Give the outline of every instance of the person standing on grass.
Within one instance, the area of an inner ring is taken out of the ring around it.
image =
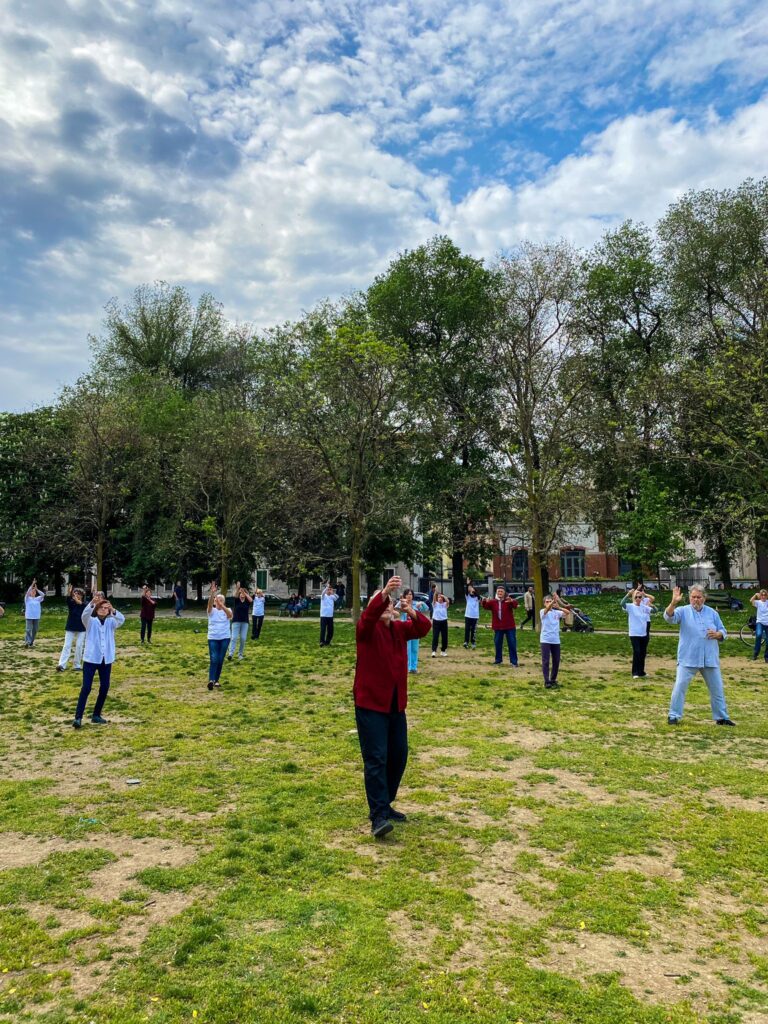
[[[418,612],[426,616],[429,611],[428,605],[422,601],[414,602],[414,591],[410,588],[405,588],[400,599],[395,606],[396,610],[401,611],[400,620],[406,622],[411,619],[409,608],[413,608]],[[407,641],[408,673],[418,673],[419,637]]]
[[[94,724],[103,725],[108,721],[100,715],[110,687],[111,669],[116,657],[115,646],[115,631],[123,625],[125,618],[105,597],[96,595],[82,612],[82,621],[86,629],[85,658],[83,665],[83,681],[72,726],[76,729],[80,729],[88,698],[90,694],[95,674],[99,675],[99,690],[91,720]]]
[[[86,629],[82,619],[84,599],[84,591],[70,584],[67,591],[66,601],[68,609],[68,615],[65,627],[65,640],[57,667],[57,672],[65,671],[74,643],[74,667],[76,671],[81,669],[86,635]]]
[[[557,679],[560,663],[560,622],[565,617],[566,611],[572,610],[569,605],[562,602],[557,594],[547,594],[544,598],[544,607],[540,613],[541,626],[540,635],[540,643],[544,684],[545,688],[552,689],[560,687]]]
[[[238,581],[235,586],[235,595],[232,615],[231,638],[228,654],[228,660],[232,661],[235,650],[239,643],[238,660],[242,662],[244,658],[244,651],[249,629],[249,618],[252,599],[247,589]]]
[[[156,599],[152,597],[151,589],[145,584],[142,589],[140,616],[140,630],[141,644],[145,644],[145,636],[147,644],[151,645],[152,632],[156,609]]]
[[[25,645],[28,649],[33,647],[38,632],[41,615],[41,605],[45,598],[45,593],[37,587],[36,580],[34,578],[25,595],[24,601],[25,611]]]
[[[185,605],[185,600],[186,596],[185,589],[182,585],[181,581],[177,581],[173,589],[175,604],[175,617],[180,617]]]
[[[535,631],[536,627],[535,618],[535,592],[533,587],[529,586],[525,591],[524,596],[524,607],[526,612],[526,616],[520,627],[521,631],[527,622],[531,621],[531,628]]]
[[[629,597],[632,601],[636,593],[641,594],[641,604],[649,609],[648,620],[646,624],[646,636],[650,636],[651,617],[653,610],[653,606],[655,602],[655,597],[647,591],[643,582],[638,582],[632,591],[629,592]]]
[[[320,605],[320,647],[330,646],[334,633],[334,613],[335,607],[338,597],[333,586],[329,583],[321,590]]]
[[[706,596],[704,588],[699,585],[692,585],[689,589],[689,605],[678,607],[683,598],[680,587],[674,587],[671,600],[664,612],[665,622],[680,625],[676,679],[671,697],[668,719],[668,725],[678,725],[683,716],[685,699],[689,685],[696,673],[700,672],[708,687],[712,716],[718,726],[735,726],[728,715],[720,666],[719,644],[728,636],[717,610],[706,606]]]
[[[208,623],[209,673],[208,690],[220,686],[220,677],[230,640],[230,623],[234,613],[226,606],[225,597],[218,590],[217,583],[211,582],[207,609]]]
[[[433,596],[432,615],[432,628],[433,632],[431,657],[436,657],[438,644],[440,641],[441,651],[441,656],[446,657],[448,644],[448,610],[450,602],[448,598],[440,592],[435,591]]]
[[[257,587],[253,597],[252,622],[252,639],[259,639],[264,621],[265,613],[265,596],[264,591]]]
[[[480,597],[469,579],[467,580],[466,589],[465,626],[465,630],[463,647],[468,649],[471,643],[472,650],[476,648],[476,642],[477,628],[480,611]]]
[[[765,643],[764,661],[768,664],[768,590],[762,589],[749,599],[755,610],[756,619],[755,640],[755,644],[752,657],[752,660],[757,660],[760,652],[761,643]]]
[[[503,661],[503,649],[505,637],[507,642],[510,663],[517,668],[518,662],[516,639],[516,627],[514,615],[514,611],[518,606],[518,602],[507,593],[504,585],[496,588],[496,595],[494,599],[484,599],[481,607],[492,612],[492,626],[494,633],[495,659],[494,663],[499,666]]]
[[[626,594],[622,599],[621,606],[628,615],[628,630],[633,653],[632,662],[632,679],[646,678],[645,663],[649,640],[647,629],[651,613],[651,604],[644,601],[643,594],[638,588],[630,594]]]
[[[364,768],[365,788],[373,837],[382,838],[393,830],[392,821],[404,822],[407,817],[393,808],[408,756],[407,722],[405,711],[407,704],[407,642],[425,637],[430,629],[429,619],[414,609],[411,601],[401,602],[401,612],[407,615],[406,621],[399,621],[391,596],[401,585],[400,577],[392,576],[383,589],[372,594],[356,626],[357,661],[353,689],[356,722]]]

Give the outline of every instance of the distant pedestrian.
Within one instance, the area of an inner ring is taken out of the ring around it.
[[[467,580],[465,590],[466,598],[465,617],[464,648],[469,648],[471,643],[472,650],[476,648],[476,641],[477,629],[480,611],[480,597],[470,580]]]
[[[633,653],[632,662],[632,679],[646,678],[645,663],[649,640],[647,628],[651,613],[651,607],[649,603],[644,602],[642,592],[636,589],[632,594],[626,594],[622,600],[621,606],[628,615],[628,631]]]
[[[338,597],[338,603],[335,610],[342,610],[345,606],[346,587],[343,581],[342,581],[337,584],[336,590]]]
[[[675,587],[669,604],[664,612],[665,622],[680,625],[676,679],[671,697],[668,719],[668,725],[678,725],[683,716],[684,704],[689,684],[698,671],[708,686],[712,716],[717,725],[731,726],[735,724],[728,715],[720,666],[720,656],[719,645],[728,635],[717,611],[705,605],[706,599],[704,588],[693,584],[689,589],[689,604],[683,607],[677,607],[682,600],[682,593],[679,587]]]
[[[265,615],[265,595],[263,590],[256,588],[253,598],[252,619],[252,638],[257,640],[260,637]]]
[[[145,637],[147,645],[151,645],[151,639],[156,610],[156,600],[152,595],[151,590],[146,583],[142,589],[140,615],[140,632],[141,644],[145,644]]]
[[[45,598],[45,592],[37,587],[36,579],[33,580],[25,595],[24,603],[25,609],[25,645],[28,649],[33,647],[38,632],[41,616],[41,605]]]
[[[757,660],[759,656],[761,645],[764,641],[765,646],[764,659],[768,664],[768,590],[762,588],[749,600],[755,609],[756,624],[755,635],[755,642],[752,659]]]
[[[177,581],[173,589],[175,605],[175,616],[180,617],[183,610],[184,610],[186,599],[186,593],[185,589],[182,585],[181,581]]]
[[[320,647],[330,646],[334,633],[334,612],[338,597],[333,586],[329,583],[321,590],[320,605]]]
[[[535,618],[535,594],[534,587],[530,586],[525,590],[524,597],[524,607],[527,615],[519,627],[522,631],[526,623],[531,622],[531,628],[535,631],[536,627]]]
[[[556,593],[544,595],[544,608],[540,611],[541,629],[539,635],[544,683],[545,688],[550,689],[558,688],[559,684],[557,680],[560,663],[560,622],[571,608],[560,600]]]
[[[101,725],[107,724],[107,720],[100,715],[110,689],[111,669],[116,657],[115,640],[115,631],[124,624],[124,616],[104,597],[97,594],[82,612],[82,621],[86,629],[85,658],[83,665],[83,681],[73,722],[73,727],[80,730],[87,702],[96,672],[99,677],[99,690],[91,720],[94,724]]]
[[[518,662],[514,610],[518,608],[518,601],[507,594],[505,586],[499,586],[496,590],[496,596],[492,599],[484,599],[481,607],[492,612],[492,627],[494,635],[495,659],[494,663],[498,665],[502,664],[504,643],[506,637],[510,663],[517,668]]]
[[[247,589],[238,582],[235,586],[235,595],[233,609],[231,631],[231,640],[228,653],[228,660],[232,660],[235,650],[239,642],[238,660],[243,662],[245,649],[249,628],[249,621],[252,599]]]
[[[433,594],[432,617],[432,657],[436,657],[438,644],[441,646],[440,655],[447,658],[448,636],[448,611],[450,600],[443,594],[435,590]]]
[[[208,690],[220,686],[220,677],[230,640],[231,633],[230,624],[233,614],[226,604],[224,596],[218,590],[217,584],[213,582],[210,587],[210,591],[207,608],[208,624],[209,670]]]
[[[405,622],[410,620],[411,616],[410,611],[414,610],[424,615],[428,615],[429,608],[425,601],[414,601],[414,591],[410,588],[405,588],[402,593],[400,600],[396,603],[395,608],[401,613],[400,620]],[[420,638],[415,637],[407,641],[408,673],[418,673],[418,662]]]
[[[66,669],[72,648],[74,644],[74,670],[81,670],[86,636],[86,628],[82,620],[85,596],[83,590],[70,584],[68,588],[66,600],[68,611],[68,615],[65,627],[65,639],[57,667],[57,672],[62,672]]]

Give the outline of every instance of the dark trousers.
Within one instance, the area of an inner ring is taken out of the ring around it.
[[[264,615],[259,616],[253,616],[252,623],[252,639],[259,639],[262,628],[264,619]]]
[[[465,617],[465,625],[464,644],[475,644],[478,619]]]
[[[516,645],[516,629],[511,629],[503,630],[499,629],[494,631],[495,659],[495,664],[501,664],[503,660],[503,652],[504,640],[506,636],[509,653],[510,663],[514,665],[518,664],[517,650]]]
[[[531,609],[526,611],[526,616],[522,623],[521,622],[520,628],[522,629],[526,623],[530,621],[534,630],[535,630],[535,604]]]
[[[229,639],[208,639],[209,653],[209,682],[218,682],[220,677],[225,658],[230,641]]]
[[[93,713],[94,717],[100,715],[110,687],[111,664],[107,664],[102,660],[101,664],[85,661],[83,665],[83,681],[75,714],[75,719],[82,719],[88,699],[91,691],[94,677],[98,671],[99,681],[99,691]]]
[[[330,645],[334,632],[334,620],[333,616],[320,616],[320,645]]]
[[[556,682],[560,663],[560,644],[545,643],[541,643],[541,649],[542,667],[545,684]],[[551,676],[550,673],[550,657],[552,665]]]
[[[141,636],[141,641],[144,642],[146,632],[146,640],[151,642],[151,638],[153,625],[153,621],[149,620],[141,619],[141,624],[140,628]]]
[[[405,712],[393,711],[386,713],[356,707],[355,712],[357,728],[364,768],[364,776],[366,795],[369,807],[369,815],[372,821],[387,817],[391,805],[394,801],[406,766],[408,753],[407,724]]]
[[[646,634],[645,636],[630,636],[633,654],[632,661],[632,676],[645,676],[645,660],[648,647],[649,638]]]
[[[438,646],[438,642],[440,642],[442,651],[446,651],[448,644],[448,623],[446,619],[441,621],[433,621],[432,652],[436,651]]]

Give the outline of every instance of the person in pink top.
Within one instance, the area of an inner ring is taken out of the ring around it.
[[[481,602],[483,608],[490,611],[492,615],[492,626],[494,633],[495,657],[495,664],[500,665],[503,661],[503,649],[505,636],[507,641],[510,663],[517,668],[518,662],[516,639],[516,625],[513,611],[518,607],[518,602],[506,593],[505,587],[499,585],[494,599],[485,599]]]

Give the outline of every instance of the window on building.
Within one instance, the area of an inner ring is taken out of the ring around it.
[[[395,575],[395,570],[391,568],[385,568],[383,574],[383,586]]]
[[[512,561],[512,579],[524,581],[528,578],[528,555],[526,550],[517,550],[513,552]]]
[[[257,569],[256,574],[256,585],[258,589],[267,590],[267,579],[268,575],[267,570],[263,569]]]
[[[561,576],[564,578],[581,577],[585,577],[585,553],[583,549],[570,549],[561,552]]]

